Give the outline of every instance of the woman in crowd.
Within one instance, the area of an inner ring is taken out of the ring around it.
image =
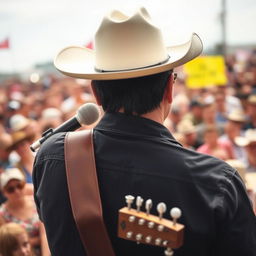
[[[46,238],[44,227],[42,223],[40,222],[32,196],[26,196],[24,189],[25,183],[25,179],[22,173],[17,168],[13,168],[6,171],[0,175],[0,183],[1,189],[4,195],[7,199],[5,203],[0,206],[0,217],[4,223],[15,222],[23,226],[27,230],[29,237],[29,241],[36,255],[40,255],[44,256],[49,255],[49,251]]]
[[[217,127],[213,125],[210,125],[206,127],[204,135],[204,139],[205,143],[197,149],[198,152],[214,156],[223,160],[231,159],[235,158],[231,147],[230,144],[225,143],[218,140],[218,136],[219,136]]]
[[[32,250],[29,241],[28,235],[25,229],[20,225],[16,223],[9,223],[2,225],[0,228],[0,255],[3,256],[33,256]]]

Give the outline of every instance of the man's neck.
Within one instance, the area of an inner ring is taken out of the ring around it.
[[[159,123],[162,124],[164,123],[165,117],[163,111],[162,112],[160,108],[157,108],[157,109],[149,113],[147,113],[140,116],[146,118],[147,118],[154,121]]]

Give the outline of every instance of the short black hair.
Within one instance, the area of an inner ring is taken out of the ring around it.
[[[124,113],[128,115],[141,115],[149,112],[157,108],[162,100],[164,94],[168,79],[173,70],[164,72],[148,76],[127,79],[113,80],[93,80],[92,85],[98,97],[101,102],[104,111],[109,112],[117,112],[121,109],[123,109]]]

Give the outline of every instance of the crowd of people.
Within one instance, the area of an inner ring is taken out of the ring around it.
[[[74,115],[78,107],[87,102],[95,102],[90,87],[90,81],[68,78],[61,78],[50,75],[36,83],[24,82],[18,80],[6,81],[0,84],[0,182],[1,189],[0,210],[0,255],[15,255],[14,251],[21,250],[23,245],[24,255],[49,255],[49,251],[43,224],[40,222],[33,199],[32,169],[35,154],[30,149],[30,145],[42,136],[42,133],[51,128],[55,128]],[[199,89],[187,89],[183,71],[178,72],[178,77],[175,83],[173,104],[165,124],[179,143],[189,150],[193,150],[214,156],[228,162],[238,169],[242,169],[241,174],[247,172],[256,172],[256,51],[252,51],[247,60],[241,63],[233,55],[226,58],[226,71],[228,79],[228,84],[222,86],[218,85]],[[87,129],[92,127],[81,127]]]

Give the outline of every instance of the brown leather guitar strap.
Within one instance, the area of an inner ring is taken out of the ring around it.
[[[70,132],[66,134],[65,141],[65,160],[67,180],[70,199],[73,215],[83,244],[88,256],[115,256],[103,219],[101,202],[97,177],[93,145],[93,130],[86,130],[84,131]]]

